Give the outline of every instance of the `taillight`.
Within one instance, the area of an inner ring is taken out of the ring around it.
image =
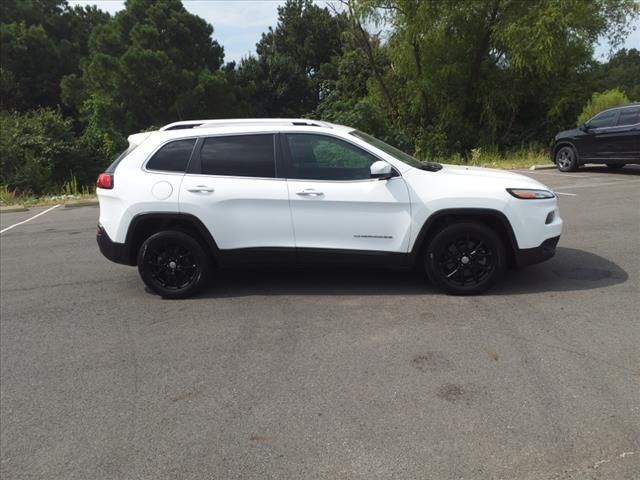
[[[100,173],[97,179],[96,185],[98,188],[107,189],[112,189],[114,184],[113,179],[113,174],[109,173]]]

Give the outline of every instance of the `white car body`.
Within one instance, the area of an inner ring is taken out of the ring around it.
[[[506,189],[550,190],[545,186],[526,176],[499,170],[445,165],[440,171],[426,171],[408,164],[359,137],[353,135],[354,128],[306,120],[270,120],[194,121],[195,128],[173,129],[184,125],[171,124],[158,131],[129,136],[131,152],[117,166],[113,173],[113,189],[96,188],[100,204],[99,225],[116,250],[130,239],[132,221],[148,214],[175,214],[196,217],[206,228],[220,253],[245,249],[316,249],[324,251],[379,252],[394,254],[410,254],[418,249],[425,226],[441,212],[475,212],[492,214],[506,225],[514,253],[541,248],[545,241],[559,237],[563,226],[556,197],[532,200],[515,199]],[[278,175],[274,178],[224,176],[147,170],[146,163],[158,149],[169,142],[181,139],[256,134],[288,135],[292,133],[328,136],[347,142],[390,164],[396,176],[387,179],[329,180],[297,179]],[[136,264],[130,251],[121,263]]]

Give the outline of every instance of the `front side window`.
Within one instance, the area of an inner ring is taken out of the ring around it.
[[[147,170],[152,170],[185,173],[196,141],[195,139],[185,139],[170,142],[161,147],[148,162],[146,166]]]
[[[621,110],[619,118],[617,123],[619,126],[632,125],[640,123],[640,107],[633,107],[631,108],[626,108]]]
[[[288,177],[296,179],[337,180],[358,180],[371,178],[370,167],[378,159],[371,154],[349,143],[333,137],[311,134],[287,134],[286,139],[286,145],[289,151],[290,163]]]
[[[200,153],[201,167],[201,174],[227,176],[254,177],[271,178],[275,176],[274,134],[257,134],[255,135],[246,135],[211,137],[205,139]]]
[[[597,114],[589,123],[589,128],[596,128],[611,127],[615,126],[618,113],[617,109]]]

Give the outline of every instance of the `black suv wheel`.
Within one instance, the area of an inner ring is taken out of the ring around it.
[[[426,249],[424,263],[427,274],[434,285],[450,294],[459,295],[469,295],[481,293],[494,284],[505,264],[505,251],[503,243],[496,233],[489,228],[481,224],[468,222],[455,224],[446,227],[436,234]]]
[[[155,292],[165,298],[177,299],[189,297],[197,292],[204,284],[210,270],[208,254],[198,241],[183,232],[175,231],[161,231],[149,237],[142,245],[138,253],[137,261],[139,274],[146,285]]]
[[[568,172],[577,170],[578,166],[578,161],[575,152],[572,148],[568,146],[564,146],[559,149],[556,153],[555,158],[555,162],[558,169],[563,172]]]

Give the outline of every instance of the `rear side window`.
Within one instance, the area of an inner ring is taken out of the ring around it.
[[[184,139],[170,142],[161,147],[148,162],[146,166],[147,170],[152,170],[184,173],[187,168],[192,151],[196,141],[195,139]]]
[[[625,108],[620,111],[620,115],[618,121],[618,125],[620,126],[637,124],[640,123],[640,107],[635,107],[631,108]]]
[[[611,127],[615,126],[618,114],[618,110],[611,110],[599,114],[592,119],[589,123],[589,128],[596,128]]]
[[[228,176],[253,177],[262,177],[271,178],[275,176],[274,135],[270,134],[260,134],[256,135],[247,135],[212,137],[205,139],[200,153],[201,169],[201,174]]]
[[[105,171],[107,173],[114,173],[118,164],[136,148],[136,146],[131,146],[128,148],[117,157],[109,166]]]

